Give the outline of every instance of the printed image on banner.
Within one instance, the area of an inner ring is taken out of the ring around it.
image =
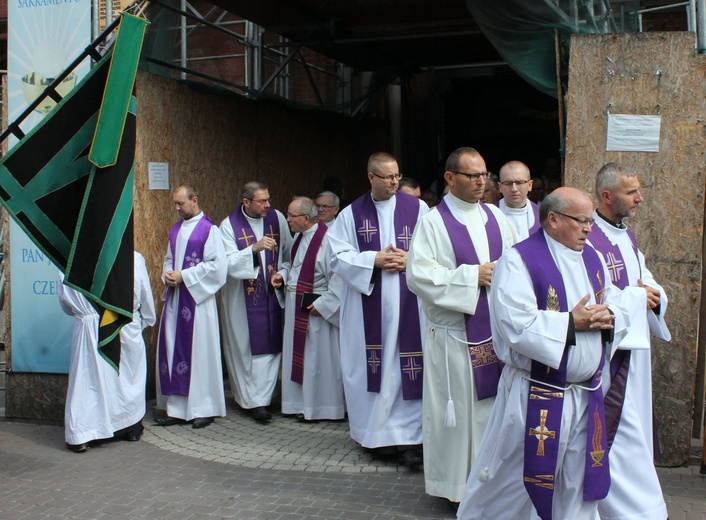
[[[75,58],[90,43],[91,29],[91,4],[89,0],[15,0],[8,3],[8,120],[13,122]],[[12,335],[12,371],[20,372],[68,373],[72,324],[72,318],[61,311],[57,296],[58,270],[13,221],[10,228]],[[25,134],[43,120],[57,103],[47,98],[20,126]],[[65,97],[89,70],[89,61],[85,60],[56,90]],[[14,146],[18,140],[10,136],[9,147]]]

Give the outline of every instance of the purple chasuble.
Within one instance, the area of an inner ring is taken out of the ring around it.
[[[272,251],[264,250],[266,266],[261,266],[256,279],[243,280],[250,343],[252,355],[275,354],[282,352],[282,310],[278,302],[273,288],[269,282],[271,276],[277,272],[280,242],[279,220],[275,209],[270,209],[263,220],[263,234],[272,238],[276,241],[277,245]],[[235,236],[238,250],[242,250],[254,244],[257,240],[241,204],[236,210],[229,215],[229,220]],[[260,264],[260,253],[253,255]]]
[[[324,237],[328,229],[326,225],[320,224],[312,237],[304,257],[296,287],[295,312],[291,380],[301,385],[303,381],[303,375],[305,348],[310,316],[310,310],[302,308],[303,293],[313,293],[316,258]],[[301,233],[293,245],[291,255],[293,265],[303,235]]]
[[[407,287],[405,272],[399,272],[400,293],[398,338],[403,400],[422,399],[423,362],[422,345],[417,298]],[[380,281],[376,279],[371,295],[361,295],[366,343],[367,383],[367,391],[379,393],[381,384],[382,358],[382,302]],[[350,204],[357,232],[358,248],[361,251],[381,251],[378,214],[370,191]],[[408,251],[412,236],[419,214],[419,199],[398,191],[395,196],[394,228],[397,248]],[[376,268],[373,276],[379,276]]]
[[[194,321],[196,305],[194,300],[185,284],[181,284],[179,288],[177,308],[175,339],[173,354],[171,375],[168,367],[165,326],[160,327],[158,348],[159,354],[159,364],[160,390],[163,395],[173,395],[188,396],[190,387]],[[214,224],[205,214],[196,225],[188,240],[181,268],[183,270],[197,265],[203,261],[204,246],[209,236],[210,229]],[[170,249],[172,254],[172,269],[176,271],[176,241],[184,220],[181,220],[170,229],[169,234]],[[175,287],[168,286],[166,300],[170,301]],[[162,316],[162,323],[164,324],[168,305],[164,305]]]
[[[487,287],[480,287],[480,292],[474,315],[464,314],[467,340],[478,400],[496,396],[498,383],[502,369],[502,365],[493,348],[489,312]],[[454,250],[457,265],[481,265],[472,240],[465,225],[458,221],[451,212],[444,197],[437,207],[444,223]],[[486,204],[479,202],[480,207],[484,210],[488,218],[485,227],[491,263],[495,261],[502,255],[502,237],[497,220]]]
[[[564,392],[561,388],[566,388],[566,377],[568,349],[565,349],[559,368],[555,370],[535,360],[532,361],[531,378],[527,405],[526,430],[524,449],[524,485],[541,520],[551,520],[555,477],[561,428]],[[605,498],[610,486],[610,478],[602,392],[600,388],[601,375],[605,357],[602,344],[600,363],[596,372],[589,383],[590,387],[599,389],[588,393],[587,427],[583,499],[589,501]],[[563,278],[551,254],[543,232],[538,232],[516,246],[530,274],[539,310],[569,312]],[[582,256],[584,265],[594,290],[596,301],[600,304],[603,292],[602,267],[598,254],[590,246],[584,246]]]
[[[610,369],[611,385],[604,398],[608,444],[609,450],[612,445],[621,417],[629,371],[631,350],[617,349],[611,360]],[[597,251],[602,254],[608,268],[613,284],[622,290],[629,285],[629,281],[622,252],[618,245],[612,243],[602,228],[598,225],[594,225],[588,239]],[[639,259],[636,239],[634,234],[631,230],[625,229],[630,240],[639,265]]]

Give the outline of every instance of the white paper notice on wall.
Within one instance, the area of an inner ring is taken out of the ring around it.
[[[169,164],[166,162],[149,162],[148,165],[149,187],[150,190],[169,190]]]
[[[607,140],[606,151],[622,151],[655,152],[659,152],[659,144],[661,116],[657,115],[642,115],[608,114]]]

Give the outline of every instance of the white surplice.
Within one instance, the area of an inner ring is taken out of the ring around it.
[[[70,444],[82,444],[93,440],[109,438],[116,432],[140,422],[145,415],[145,393],[147,369],[146,352],[141,330],[156,323],[154,303],[144,258],[135,251],[134,262],[133,321],[122,328],[120,333],[121,343],[120,373],[101,357],[97,348],[99,316],[95,309],[81,293],[60,283],[58,289],[58,296],[63,311],[74,317],[69,380],[65,411],[65,439]],[[63,283],[63,274],[59,279]]]
[[[370,294],[373,289],[373,276],[376,251],[359,251],[352,208],[348,205],[339,215],[330,227],[328,234],[333,253],[332,268],[345,282],[341,303],[341,323],[340,327],[342,372],[349,419],[351,437],[362,446],[369,448],[404,445],[414,445],[422,443],[422,400],[403,400],[398,339],[400,286],[398,274],[380,270],[376,283],[381,283],[382,313],[382,366],[381,387],[379,393],[367,391],[367,370],[366,347],[361,296]],[[397,244],[394,227],[394,213],[397,198],[393,197],[385,202],[374,202],[379,220],[380,244],[382,248]],[[420,328],[422,339],[426,323],[418,301]],[[419,200],[418,219],[429,211],[427,205]]]
[[[285,321],[283,345],[282,380],[282,413],[287,414],[296,414],[303,413],[306,420],[331,419],[342,419],[345,415],[345,403],[341,370],[341,363],[339,341],[339,317],[340,297],[343,287],[343,281],[330,269],[331,249],[328,239],[325,235],[315,259],[314,281],[313,292],[320,295],[314,302],[314,306],[321,316],[310,315],[305,347],[303,381],[301,385],[291,380],[294,329],[296,304],[296,288],[303,262],[311,241],[320,224],[316,224],[303,233],[295,258],[283,265],[279,272],[283,277],[286,290]]]
[[[499,358],[506,363],[498,389],[498,394],[476,459],[472,468],[458,512],[459,519],[488,519],[492,518],[539,519],[524,485],[523,472],[529,375],[533,359],[557,369],[565,350],[570,312],[539,311],[529,272],[517,250],[513,248],[507,251],[496,264],[491,288],[490,311],[495,350]],[[588,391],[571,383],[585,384],[599,367],[602,346],[600,331],[582,332],[576,331],[576,346],[568,346],[567,385],[564,396],[552,511],[554,519],[593,520],[598,518],[597,501],[583,501],[583,488],[587,422]],[[545,235],[551,254],[561,273],[566,291],[567,307],[570,311],[586,294],[591,296],[588,305],[595,304],[594,291],[583,263],[581,252],[569,249]],[[610,306],[615,314],[614,330],[616,343],[625,335],[628,322],[622,307]],[[603,302],[610,302],[620,296],[620,290],[606,282]],[[608,270],[604,267],[604,280],[609,280]]]
[[[165,301],[165,308],[160,326],[165,330],[168,370],[171,375],[179,291],[186,287],[196,303],[194,315],[193,342],[189,396],[165,395],[161,394],[159,370],[161,360],[157,358],[157,405],[167,410],[168,416],[185,420],[197,418],[222,416],[226,414],[221,361],[219,327],[216,294],[226,281],[226,259],[220,232],[216,226],[211,226],[204,248],[203,261],[192,267],[181,269],[189,237],[204,214],[203,212],[182,223],[176,242],[174,270],[181,270],[184,283],[173,290],[170,299]],[[168,245],[161,278],[164,283],[167,270],[172,270],[172,252]],[[166,299],[167,290],[166,284],[162,299]]]
[[[631,350],[629,370],[620,422],[610,452],[611,487],[607,498],[599,503],[599,513],[604,520],[635,519],[664,520],[667,516],[667,509],[653,461],[653,433],[651,369],[651,351],[647,349]],[[658,284],[645,264],[644,256],[639,250],[636,254],[626,228],[618,228],[608,223],[594,212],[595,224],[603,230],[610,241],[620,249],[624,265],[616,265],[611,269],[612,260],[604,258],[612,274],[618,272],[620,276],[627,276],[629,286],[623,292],[638,295],[635,313],[644,313],[647,319],[632,319],[631,335],[637,333],[633,328],[642,325],[642,333],[648,340],[644,343],[649,345],[649,332],[669,342],[671,336],[664,321],[668,300],[663,288]],[[660,316],[647,309],[644,300],[644,289],[637,286],[637,279],[660,292]]]
[[[231,389],[236,403],[244,409],[269,406],[279,375],[281,354],[265,354],[253,356],[251,352],[250,337],[244,290],[244,280],[257,278],[261,265],[266,265],[265,250],[259,252],[259,264],[254,262],[252,245],[238,251],[235,233],[228,217],[220,223],[228,265],[228,277],[222,291],[223,331],[224,351]],[[270,211],[276,211],[280,230],[278,265],[282,265],[289,257],[292,243],[292,238],[285,217],[277,210]],[[263,218],[252,218],[243,212],[255,235],[252,243],[262,239],[264,223]],[[265,282],[268,291],[274,290],[270,285],[268,272],[264,274]],[[261,311],[268,312],[264,306]]]
[[[407,279],[410,290],[420,297],[427,320],[426,338],[424,344],[424,384],[423,413],[424,469],[426,493],[456,502],[460,501],[472,464],[480,444],[494,400],[490,398],[478,401],[467,342],[464,314],[475,314],[481,289],[478,285],[478,265],[457,265],[453,246],[439,211],[432,211],[418,222],[412,242],[407,267]],[[485,225],[488,217],[478,204],[467,203],[449,194],[445,199],[453,216],[467,228],[481,264],[489,261],[489,248]],[[496,206],[487,205],[499,223],[503,251],[511,247],[517,240],[515,231]],[[445,417],[449,393],[454,405],[456,422],[454,427],[445,427]]]
[[[535,207],[537,205],[528,199],[527,200],[525,206],[521,208],[512,208],[507,206],[504,199],[500,199],[498,206],[501,211],[508,219],[517,233],[519,240],[523,240],[529,237],[529,230],[535,223],[534,205]]]

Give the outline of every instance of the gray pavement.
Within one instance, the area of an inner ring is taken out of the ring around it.
[[[87,453],[75,454],[64,448],[63,426],[0,419],[0,519],[91,519],[174,518],[185,519],[236,518],[240,519],[321,518],[359,519],[454,518],[445,501],[425,495],[422,474],[396,464],[374,460],[349,439],[347,422],[300,423],[277,414],[269,425],[259,425],[241,412],[229,409],[228,416],[199,431],[184,424],[165,428],[152,425],[151,411],[147,414],[145,435],[140,443],[113,442],[92,446]],[[700,450],[695,447],[691,466],[658,470],[672,520],[706,520],[706,477],[699,474]]]

